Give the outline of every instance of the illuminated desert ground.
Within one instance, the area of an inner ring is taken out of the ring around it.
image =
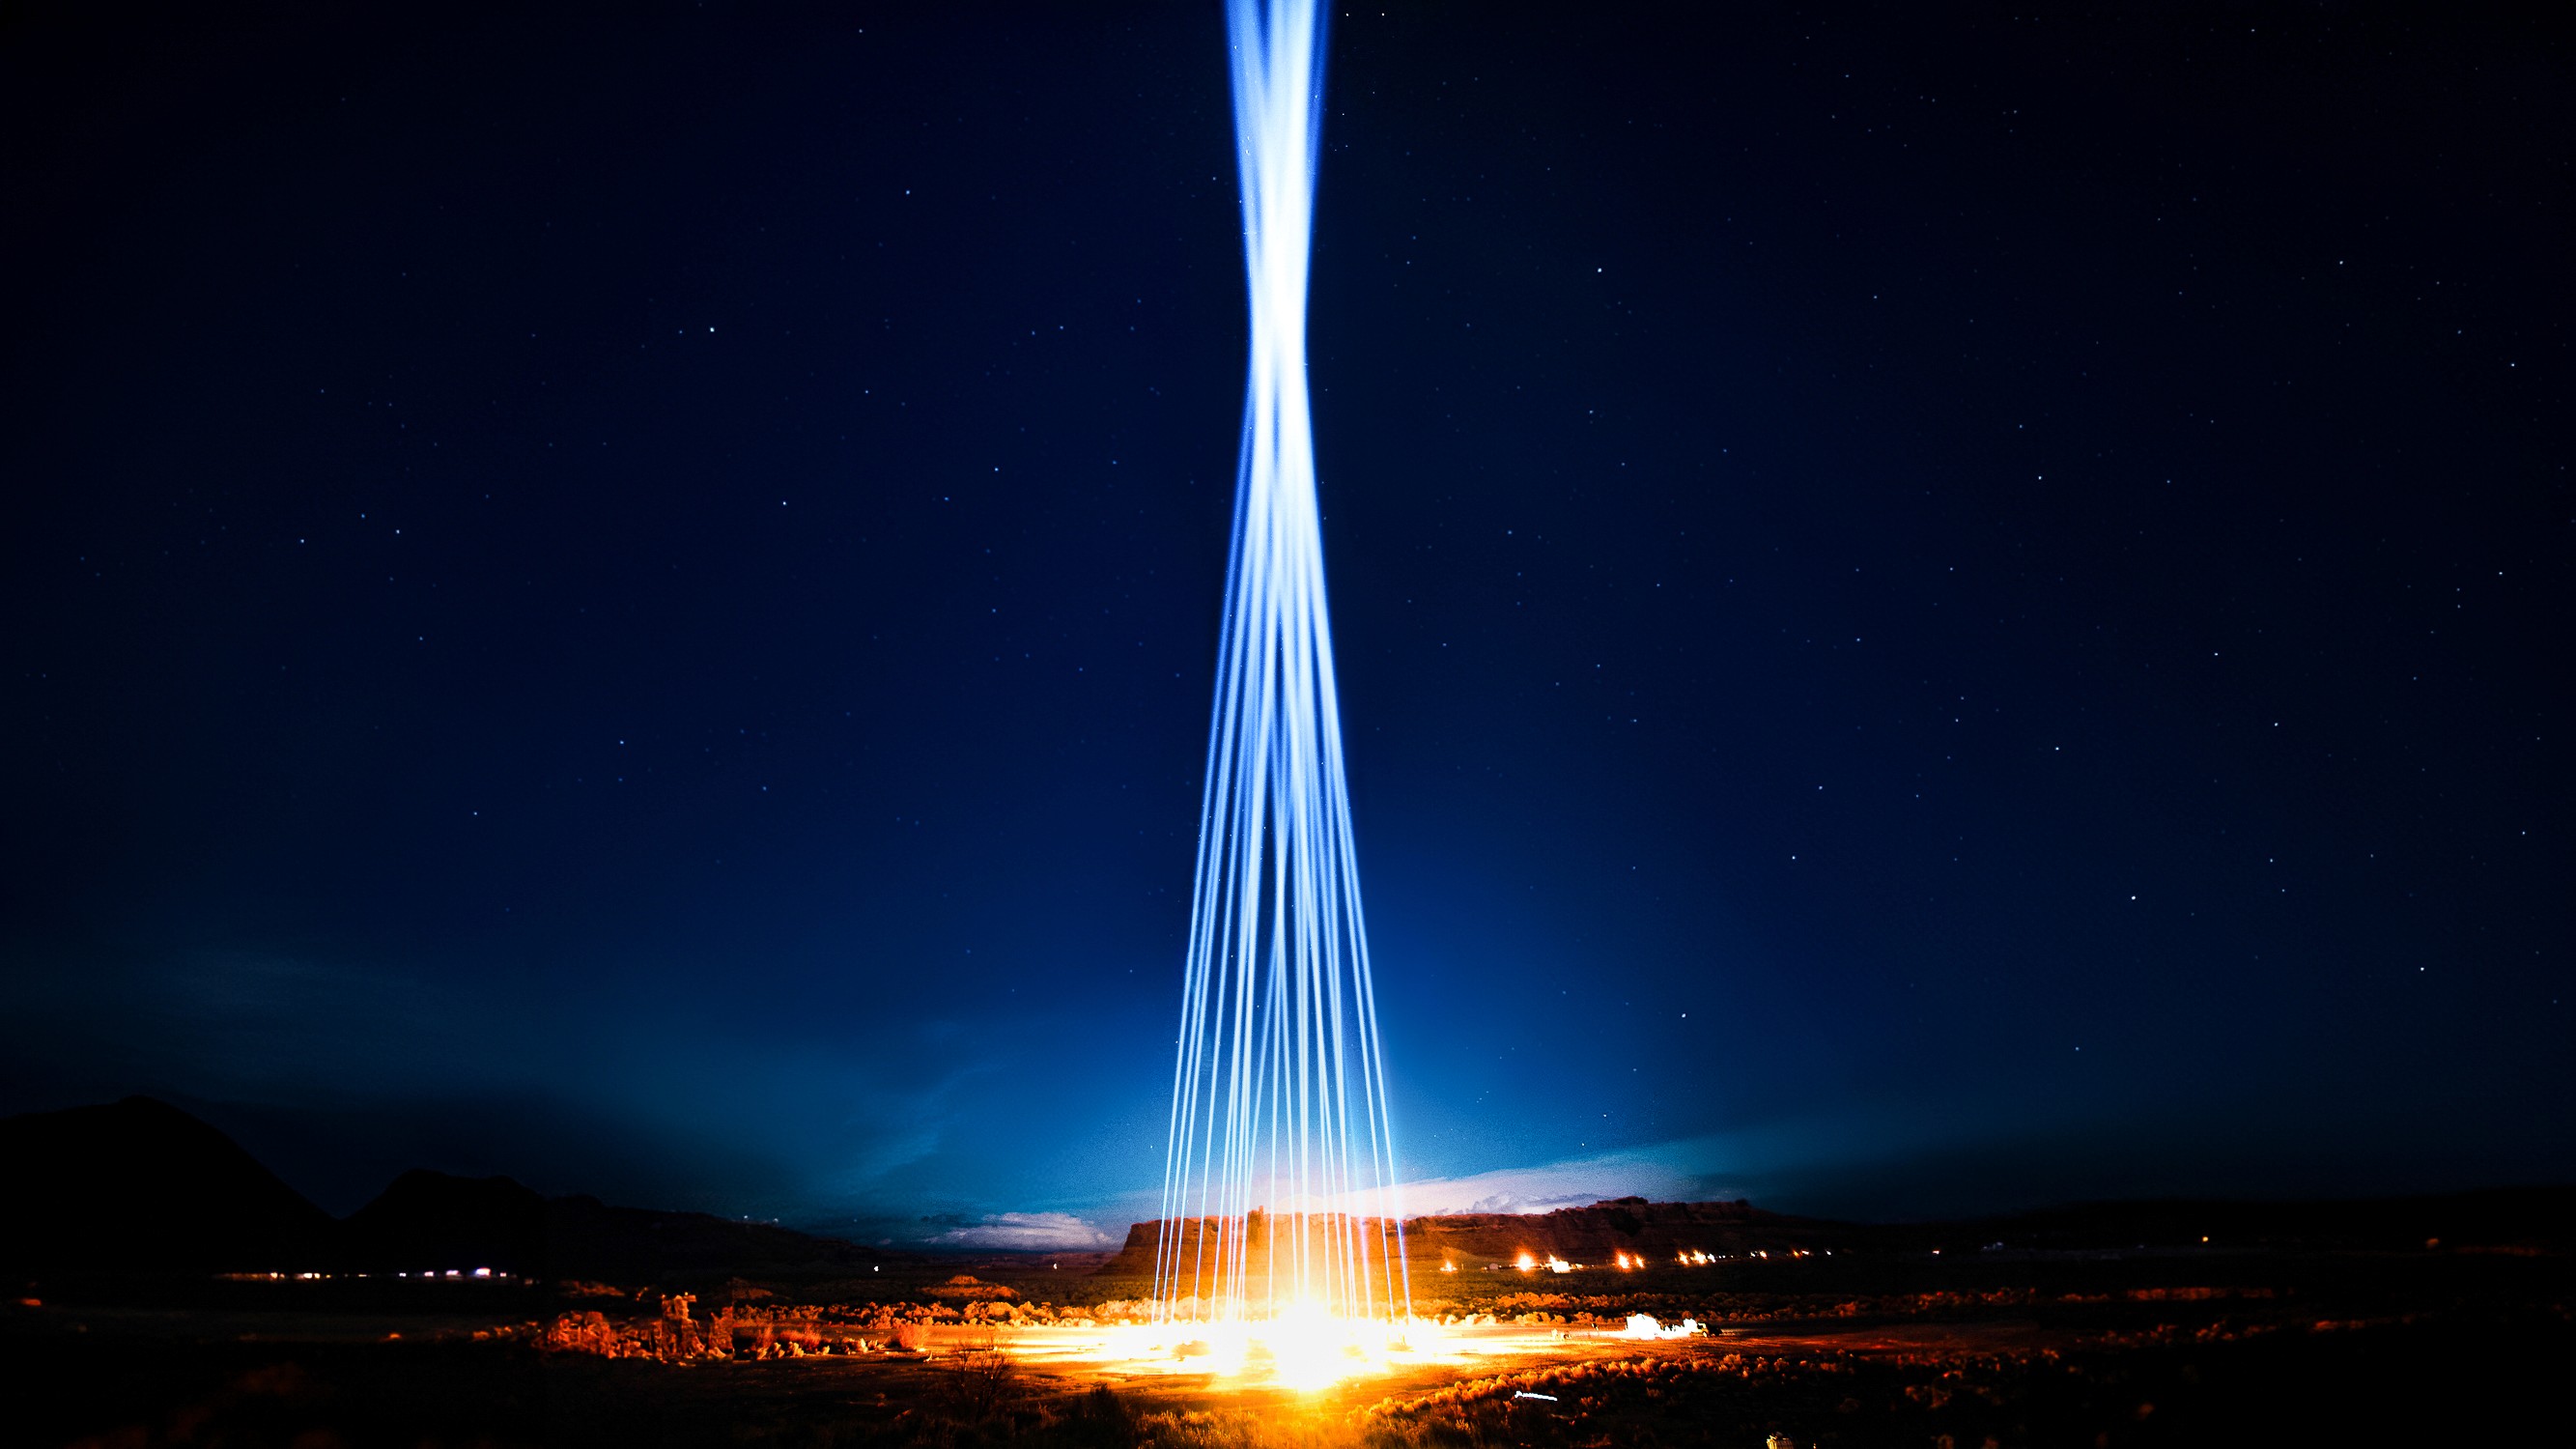
[[[1981,1445],[2392,1442],[2432,1435],[2461,1410],[2545,1409],[2576,1331],[2576,1274],[2548,1230],[2400,1244],[2321,1219],[2318,1233],[2125,1248],[1860,1246],[1855,1228],[1835,1255],[1527,1272],[1483,1267],[1442,1276],[1416,1297],[1424,1321],[1380,1353],[1238,1352],[1202,1329],[1157,1324],[1109,1269],[1116,1257],[905,1262],[857,1297],[849,1280],[635,1284],[289,1278],[124,1292],[109,1282],[5,1314],[6,1361],[53,1390],[13,1424],[13,1442],[56,1444],[1077,1445],[1622,1444]],[[1703,1331],[1648,1340],[1630,1336],[1632,1314]],[[2545,1216],[2564,1206],[2534,1199],[2514,1211]]]

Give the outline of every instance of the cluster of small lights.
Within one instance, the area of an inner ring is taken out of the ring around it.
[[[1511,1263],[1486,1263],[1487,1271],[1551,1272],[1560,1274],[1585,1271],[1594,1265],[1565,1259],[1552,1252],[1543,1254],[1522,1249]],[[1671,1260],[1679,1266],[1706,1266],[1733,1259],[1736,1255],[1691,1249],[1678,1251]],[[1787,1249],[1752,1249],[1742,1255],[1747,1259],[1795,1259],[1831,1255],[1831,1250]],[[1643,1253],[1614,1249],[1611,1267],[1624,1273],[1649,1269],[1652,1261]],[[1443,1258],[1440,1271],[1451,1274],[1461,1271],[1455,1260]]]
[[[376,1275],[365,1272],[342,1273],[323,1271],[269,1271],[226,1273],[219,1276],[228,1281],[318,1281],[344,1278],[365,1279]],[[478,1280],[508,1279],[511,1275],[505,1270],[496,1270],[486,1266],[469,1269],[425,1270],[419,1272],[397,1271],[392,1276],[405,1279],[442,1280]]]

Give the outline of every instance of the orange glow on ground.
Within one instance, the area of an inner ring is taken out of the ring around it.
[[[1595,1340],[1614,1342],[1622,1336],[1616,1329],[1581,1330],[1501,1324],[1444,1324],[1418,1319],[1395,1322],[1334,1319],[1317,1312],[1292,1311],[1262,1322],[1129,1324],[1094,1327],[1032,1326],[1010,1328],[993,1337],[991,1345],[1028,1366],[1077,1378],[1230,1390],[1284,1390],[1302,1395],[1349,1381],[1419,1370],[1462,1367],[1499,1360],[1562,1355]],[[967,1345],[973,1336],[960,1328],[937,1331],[931,1350]]]

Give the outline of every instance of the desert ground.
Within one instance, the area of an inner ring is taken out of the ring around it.
[[[1969,1446],[2463,1442],[2554,1417],[2576,1330],[2576,1289],[2565,1254],[2526,1248],[2450,1248],[2436,1242],[2404,1250],[2259,1246],[2071,1251],[1970,1248],[1531,1273],[1478,1267],[1415,1284],[1416,1314],[1447,1326],[1443,1361],[1369,1369],[1303,1392],[1171,1362],[1104,1361],[1068,1351],[1136,1315],[1138,1293],[1109,1260],[1004,1259],[902,1265],[880,1282],[703,1285],[686,1298],[652,1285],[230,1280],[171,1290],[99,1281],[7,1309],[0,1356],[8,1365],[8,1443],[55,1446],[884,1445],[1862,1445]],[[1656,1342],[1619,1336],[1633,1312],[1705,1330]]]

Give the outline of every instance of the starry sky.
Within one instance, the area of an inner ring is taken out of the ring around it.
[[[2576,1178],[2570,1035],[2570,217],[2567,17],[2334,6],[1697,8],[1402,6],[1335,13],[1314,261],[1312,379],[1351,783],[1401,1148],[1418,1207],[1532,1207],[1632,1191],[1895,1219],[2133,1195],[2390,1193]],[[172,15],[36,5],[5,22],[6,388],[0,1111],[156,1093],[214,1120],[334,1212],[415,1164],[897,1241],[1078,1246],[1150,1212],[1161,1160],[1247,341],[1221,16],[1217,5],[258,8]]]

